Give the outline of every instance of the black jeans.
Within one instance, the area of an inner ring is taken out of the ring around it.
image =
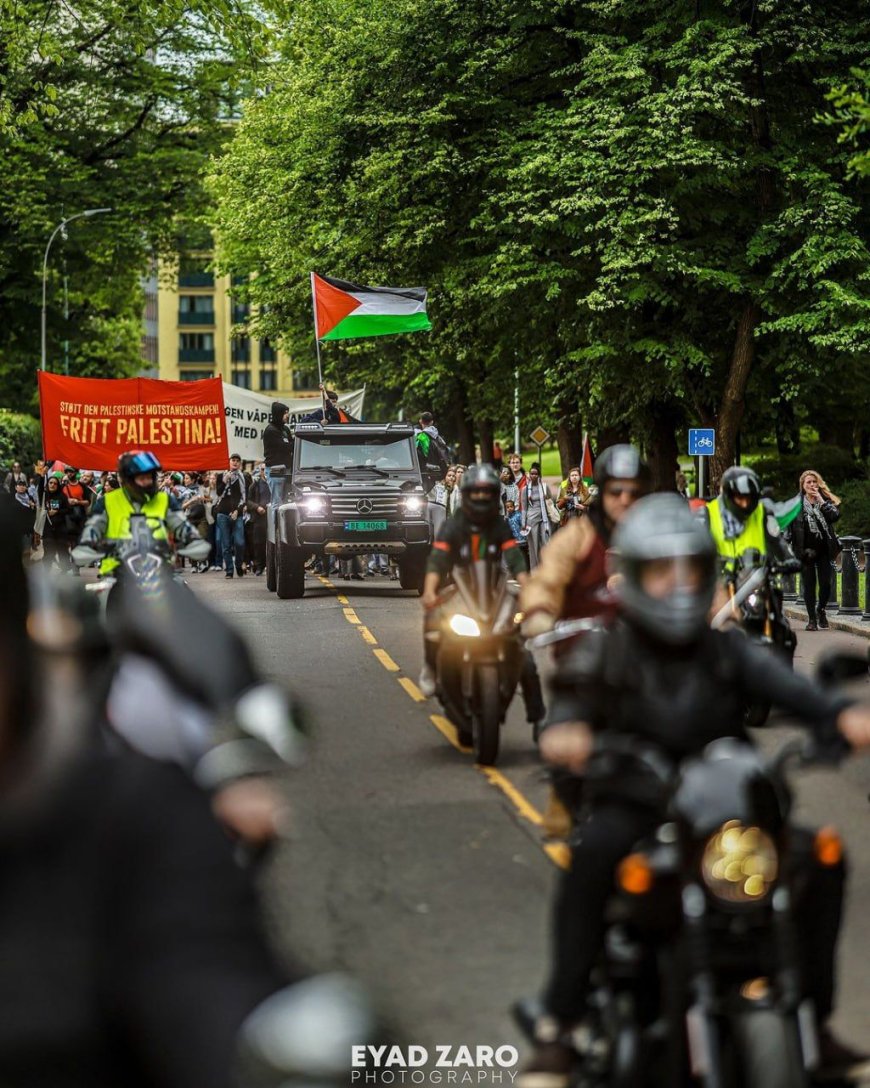
[[[551,976],[543,999],[548,1012],[564,1023],[573,1024],[583,1017],[590,973],[601,951],[604,934],[604,911],[614,887],[614,874],[619,861],[662,822],[653,809],[615,802],[595,807],[578,828],[579,836],[572,848],[572,867],[562,874],[555,903]],[[791,859],[794,867],[795,917],[806,993],[813,999],[819,1023],[824,1023],[833,1007],[835,949],[841,918],[846,873],[844,864],[826,869],[815,863],[812,851],[813,833],[794,828],[791,838]]]
[[[830,598],[832,573],[830,556],[827,548],[823,543],[821,547],[815,548],[816,554],[815,558],[808,561],[804,559],[802,567],[802,592],[809,619],[814,621],[816,617],[816,591],[818,582],[818,608],[824,610]]]

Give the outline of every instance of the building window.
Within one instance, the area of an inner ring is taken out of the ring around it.
[[[179,380],[187,382],[210,378],[213,376],[210,372],[199,369],[184,369],[179,371]]]
[[[276,358],[276,353],[274,348],[268,339],[262,339],[260,342],[260,359],[262,363],[271,362],[275,362]]]
[[[205,363],[214,361],[214,335],[210,333],[180,333],[179,346],[179,361],[184,362],[201,362]]]
[[[249,369],[233,368],[231,372],[231,378],[232,384],[244,389],[251,389],[251,373]]]
[[[248,337],[242,337],[232,341],[231,357],[234,362],[248,362],[250,355],[250,341]]]
[[[158,361],[158,340],[157,336],[149,335],[145,334],[142,338],[141,345],[141,352],[143,361],[152,365],[156,365]]]
[[[314,371],[307,371],[295,370],[293,373],[293,389],[305,391],[318,389],[318,384],[317,373]]]
[[[210,295],[179,295],[179,325],[215,325],[214,296]]]
[[[208,258],[201,257],[199,258],[182,258],[179,267],[179,286],[184,287],[208,287],[214,285],[214,275],[208,268]]]
[[[205,295],[179,295],[179,311],[182,313],[197,313],[213,315],[214,311],[214,296],[210,294]]]
[[[250,315],[250,305],[243,303],[233,302],[232,307],[232,320],[234,324],[242,324],[246,322]]]
[[[260,390],[266,392],[277,390],[277,373],[275,369],[271,368],[260,369],[259,377],[260,381]]]

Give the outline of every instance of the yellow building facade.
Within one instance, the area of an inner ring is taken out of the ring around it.
[[[208,255],[181,258],[176,265],[161,265],[156,280],[156,350],[158,375],[161,379],[187,381],[216,376],[231,384],[262,393],[297,397],[315,393],[317,388],[316,368],[295,369],[289,357],[266,340],[239,334],[239,329],[249,318],[249,309],[230,295],[231,281],[230,276],[215,276],[208,268]]]

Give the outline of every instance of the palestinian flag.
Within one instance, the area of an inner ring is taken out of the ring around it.
[[[317,340],[326,341],[386,335],[428,330],[432,327],[426,311],[427,291],[423,288],[363,287],[342,280],[319,276],[312,272],[311,277]]]
[[[584,433],[583,438],[581,465],[581,475],[584,482],[588,487],[593,481],[593,461],[590,442],[589,441],[588,433]]]
[[[787,501],[774,504],[774,513],[781,530],[785,530],[798,516],[801,510],[802,504],[802,496],[800,492],[797,495]]]

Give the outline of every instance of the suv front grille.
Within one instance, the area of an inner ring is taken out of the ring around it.
[[[344,518],[361,518],[365,519],[391,517],[396,517],[399,512],[398,498],[394,496],[370,496],[363,500],[364,504],[371,502],[371,508],[360,510],[358,504],[361,500],[357,497],[331,495],[330,500],[330,509],[332,514]]]

